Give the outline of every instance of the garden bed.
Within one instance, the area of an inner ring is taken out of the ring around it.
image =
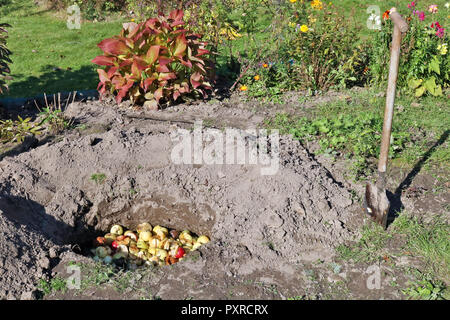
[[[292,281],[302,263],[320,259],[328,261],[333,257],[336,246],[351,238],[361,217],[358,204],[353,204],[352,195],[297,142],[287,137],[280,137],[280,172],[272,176],[260,175],[261,165],[176,165],[171,162],[170,155],[173,145],[170,133],[179,128],[192,128],[187,121],[175,122],[174,112],[170,110],[146,114],[147,118],[172,117],[173,121],[159,121],[144,119],[142,114],[116,110],[109,105],[97,101],[71,104],[65,114],[84,126],[68,133],[60,138],[14,157],[5,157],[0,164],[0,208],[2,215],[2,238],[1,244],[3,277],[0,297],[20,297],[21,293],[33,290],[39,279],[51,276],[54,267],[59,270],[70,261],[85,261],[80,248],[101,232],[107,232],[113,224],[131,225],[145,221],[207,235],[213,240],[199,249],[200,259],[193,261],[182,261],[175,266],[163,267],[165,275],[153,289],[161,298],[180,298],[185,295],[200,298],[224,298],[227,285],[222,288],[221,281],[232,282],[238,278],[247,277],[257,281],[270,275],[272,283],[294,288]],[[232,110],[222,109],[223,117],[218,116],[216,105],[202,103],[196,106],[178,106],[179,117],[207,118],[209,114],[229,120],[251,119],[254,115],[249,111],[237,108]],[[196,290],[186,286],[186,281],[197,281]]]

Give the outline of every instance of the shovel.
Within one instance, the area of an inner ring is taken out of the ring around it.
[[[365,212],[377,223],[381,225],[385,230],[387,227],[387,221],[390,203],[387,197],[385,188],[386,184],[386,170],[390,143],[394,104],[396,91],[400,53],[400,49],[402,38],[402,34],[408,31],[408,25],[394,7],[390,11],[390,17],[394,24],[388,82],[382,137],[380,155],[378,165],[378,178],[375,186],[371,182],[366,185],[364,202]]]

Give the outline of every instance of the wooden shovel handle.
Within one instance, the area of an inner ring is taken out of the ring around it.
[[[402,30],[408,31],[408,24],[394,8],[391,9],[390,17],[394,23],[394,27],[391,50],[391,54],[389,70],[388,85],[386,97],[386,104],[384,118],[380,156],[378,166],[378,170],[382,181],[381,184],[384,184],[384,174],[386,171],[389,149],[392,125],[393,113],[396,90],[396,85],[398,76],[398,72],[400,55],[400,50],[402,38]]]
[[[407,23],[403,17],[396,11],[396,8],[391,8],[390,11],[389,17],[390,17],[394,24],[394,25],[398,26],[398,27],[402,33],[406,33],[408,31],[409,27]]]

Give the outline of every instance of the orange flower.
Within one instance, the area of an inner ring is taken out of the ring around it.
[[[268,64],[264,63],[262,66],[265,68],[268,68]]]
[[[259,79],[260,81],[260,76],[259,75],[255,75],[254,78],[254,80],[258,81]]]
[[[389,15],[390,11],[388,10],[387,10],[383,13],[382,17],[384,21],[385,20],[389,19]]]
[[[241,91],[247,91],[248,89],[249,88],[245,85],[243,85],[238,89]]]

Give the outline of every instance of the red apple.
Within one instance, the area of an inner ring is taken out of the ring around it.
[[[181,247],[179,247],[176,252],[175,257],[176,258],[178,259],[183,257],[185,254],[185,250]]]

